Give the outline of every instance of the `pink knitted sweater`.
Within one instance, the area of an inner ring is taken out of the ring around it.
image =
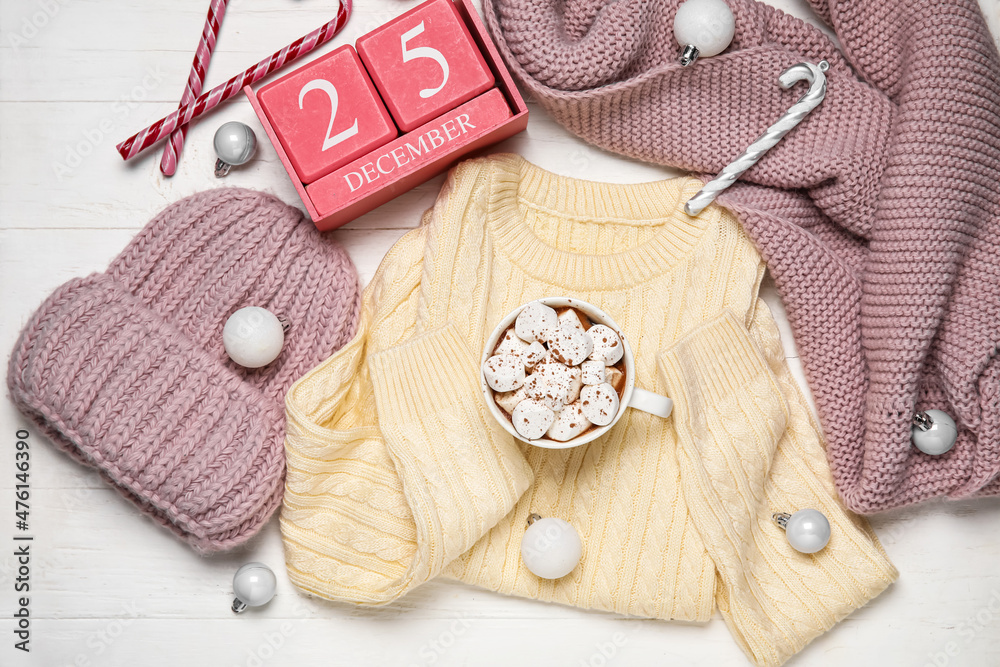
[[[782,91],[776,77],[795,62],[829,60],[828,90],[825,102],[718,201],[735,211],[767,262],[785,303],[828,440],[828,455],[842,498],[856,512],[870,513],[943,495],[954,498],[1000,494],[1000,273],[1000,61],[975,0],[809,0],[818,15],[836,30],[842,52],[818,29],[754,0],[727,0],[736,17],[736,38],[724,54],[681,68],[671,26],[680,0],[644,1],[483,0],[488,23],[512,71],[555,119],[582,137],[608,150],[709,175],[717,173],[799,98],[804,86]],[[956,419],[960,434],[954,449],[938,458],[918,452],[909,441],[914,411],[940,408]]]

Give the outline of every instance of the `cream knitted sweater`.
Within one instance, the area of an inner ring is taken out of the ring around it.
[[[691,178],[636,185],[599,184],[552,175],[511,154],[465,162],[452,171],[435,205],[420,225],[392,247],[364,295],[360,327],[354,340],[294,385],[287,396],[287,481],[281,524],[290,578],[302,589],[326,598],[369,604],[387,603],[433,577],[444,575],[499,592],[645,617],[707,622],[717,605],[740,646],[758,665],[779,665],[822,632],[881,592],[897,575],[867,523],[846,511],[835,495],[817,427],[785,363],[775,323],[757,293],[765,266],[732,215],[715,205],[694,219],[683,214],[682,205],[701,185]],[[631,409],[607,435],[584,447],[550,451],[517,442],[493,421],[479,392],[479,358],[486,338],[504,314],[537,297],[577,296],[609,312],[630,339],[636,355],[637,386],[673,397],[675,413],[667,420]],[[520,542],[530,513],[565,519],[579,531],[584,547],[582,562],[569,576],[551,582],[534,577],[521,563]],[[831,543],[815,556],[794,552],[771,515],[810,507],[821,510],[832,522]]]

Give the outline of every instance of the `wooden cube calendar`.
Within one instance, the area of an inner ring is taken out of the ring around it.
[[[394,124],[362,62],[351,46],[344,46],[280,78],[255,92],[250,86],[243,88],[262,126],[315,225],[322,231],[337,228],[444,171],[470,152],[513,136],[527,127],[528,110],[477,13],[472,0],[429,0],[357,40],[372,57],[377,40],[382,38],[400,60],[387,78],[379,57],[372,58],[372,75],[386,91],[382,94],[406,107]],[[363,86],[329,68],[338,64],[362,78]],[[357,69],[352,71],[346,64],[351,60]],[[408,128],[397,134],[396,124]],[[457,18],[459,30],[450,22]],[[374,118],[375,127],[365,127]]]
[[[396,137],[397,130],[352,46],[345,45],[261,89],[257,96],[261,105],[302,182],[311,183],[330,172]]]
[[[356,45],[358,53],[400,129],[408,132],[491,88],[494,83],[494,78],[470,33],[451,0],[431,0],[393,20],[357,40]]]

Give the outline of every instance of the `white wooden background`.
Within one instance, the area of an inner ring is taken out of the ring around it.
[[[511,598],[456,583],[432,582],[385,609],[361,609],[304,597],[287,581],[276,519],[243,550],[204,559],[141,516],[95,477],[55,450],[14,410],[4,392],[0,413],[0,665],[76,666],[103,665],[167,666],[360,665],[747,665],[719,616],[706,625],[646,621]],[[0,345],[4,362],[24,322],[50,291],[71,277],[102,269],[153,214],[182,196],[224,184],[213,178],[212,135],[223,121],[237,119],[260,128],[249,106],[241,97],[204,117],[190,131],[177,176],[165,180],[158,171],[159,149],[125,165],[113,145],[174,108],[181,93],[208,4],[206,0],[3,0],[0,10]],[[874,525],[902,576],[896,585],[791,660],[789,665],[963,665],[977,667],[1000,665],[1000,501],[930,504],[874,518]],[[212,86],[330,19],[337,5],[319,0],[231,0],[209,75]],[[533,104],[529,129],[496,149],[519,152],[540,166],[559,173],[596,180],[632,182],[665,178],[676,173],[603,153],[571,137]],[[366,283],[388,248],[417,222],[440,188],[440,177],[333,233],[348,249]],[[15,430],[31,430],[31,653],[15,651],[14,454]],[[278,594],[269,606],[235,617],[230,610],[232,573],[252,559],[269,563],[279,576]],[[224,183],[262,189],[300,206],[292,185],[263,134],[264,143],[251,166],[235,170]],[[320,52],[353,39],[415,4],[417,0],[356,0],[355,13],[344,33]],[[1000,34],[1000,0],[980,0],[994,35]],[[771,0],[785,10],[812,21],[804,0]],[[798,363],[786,326],[786,346],[793,367]],[[780,320],[780,303],[771,291],[767,297]]]

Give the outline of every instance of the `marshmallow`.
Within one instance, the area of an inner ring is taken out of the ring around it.
[[[572,379],[568,396],[566,402],[567,405],[578,400],[583,385],[582,378],[582,372],[580,367],[570,367],[569,371]]]
[[[606,372],[605,381],[613,387],[617,392],[621,392],[624,387],[624,373],[616,367],[610,366],[612,367],[606,367]]]
[[[589,356],[590,359],[599,361],[603,360],[606,366],[610,366],[616,363],[622,358],[624,347],[619,336],[614,330],[607,326],[598,324],[592,327],[588,330],[593,342],[593,349]]]
[[[535,366],[544,359],[545,359],[548,353],[547,349],[539,341],[533,342],[526,348],[521,357],[523,362],[526,367],[531,368]]]
[[[512,423],[518,434],[527,439],[532,440],[543,436],[555,420],[555,413],[542,403],[530,398],[519,402],[512,414]]]
[[[524,386],[526,394],[530,398],[541,402],[554,411],[558,411],[569,402],[574,383],[573,375],[570,369],[560,363],[553,362],[537,366],[535,370],[527,379]]]
[[[591,426],[591,422],[585,416],[579,402],[573,402],[556,415],[555,419],[546,434],[548,438],[560,442],[566,442],[582,434]]]
[[[547,331],[558,323],[558,317],[555,310],[539,302],[531,302],[524,307],[518,315],[515,321],[515,327],[516,335],[524,341],[531,342],[544,339],[544,335]]]
[[[535,368],[536,370],[542,366],[547,364],[554,363],[558,363],[553,359],[550,351],[546,347],[546,351],[542,359],[538,361]]]
[[[525,384],[525,391],[529,399],[538,401],[544,404],[554,412],[558,412],[563,409],[565,402],[557,396],[553,396],[537,389],[541,384],[535,378],[535,382],[532,382],[532,376],[529,376],[528,380]]]
[[[617,414],[620,406],[618,394],[610,384],[606,383],[584,387],[581,393],[580,403],[583,413],[590,421],[599,426],[604,426],[610,424]]]
[[[504,334],[500,342],[497,346],[493,354],[496,355],[504,355],[517,356],[523,360],[523,353],[528,349],[528,344],[520,339],[515,332],[514,327],[510,327]]]
[[[559,326],[568,326],[582,331],[586,331],[586,326],[584,325],[576,311],[572,309],[567,309],[558,315]]]
[[[586,359],[593,352],[593,342],[590,335],[586,332],[566,326],[562,326],[549,332],[549,348],[554,360],[570,366],[577,366]]]
[[[487,383],[494,391],[501,392],[513,391],[523,385],[525,381],[525,369],[519,357],[510,355],[496,355],[489,358],[484,366],[484,373]]]
[[[498,393],[494,394],[496,404],[509,414],[512,413],[517,404],[527,398],[524,386],[514,391]]]
[[[582,383],[585,385],[596,385],[605,381],[606,375],[606,367],[603,361],[588,360],[583,362],[580,367],[582,372]]]

